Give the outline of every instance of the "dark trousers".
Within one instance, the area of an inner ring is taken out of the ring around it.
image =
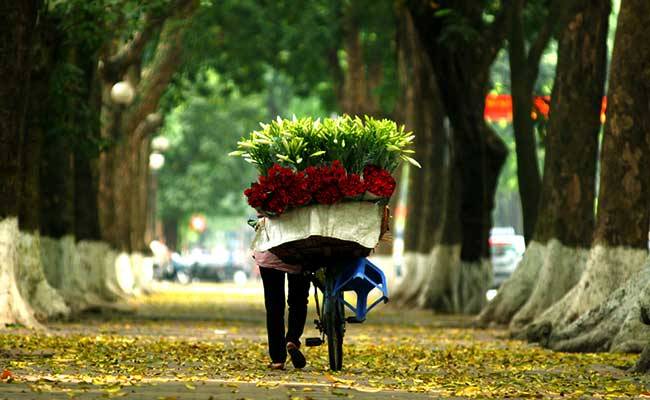
[[[266,321],[270,356],[273,363],[284,363],[287,356],[286,343],[291,342],[300,347],[300,338],[303,332],[306,320],[309,289],[309,279],[301,274],[289,274],[275,269],[260,267],[260,272],[263,283],[266,314]],[[284,319],[285,305],[285,274],[288,280],[288,295],[287,299],[288,311],[287,331],[285,337],[285,323]]]

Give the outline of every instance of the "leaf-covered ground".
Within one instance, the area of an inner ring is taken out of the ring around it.
[[[512,397],[650,397],[650,377],[630,374],[624,371],[633,364],[637,356],[620,354],[578,354],[556,353],[523,342],[508,340],[504,331],[471,329],[467,318],[437,316],[428,312],[398,310],[384,305],[372,311],[364,324],[348,325],[344,347],[344,369],[336,373],[328,372],[327,347],[305,348],[308,365],[304,370],[294,370],[289,364],[285,371],[269,371],[266,351],[263,300],[259,286],[249,286],[243,290],[227,284],[186,286],[162,285],[156,293],[133,301],[135,312],[87,315],[80,320],[50,324],[48,333],[29,332],[19,327],[0,332],[0,399],[123,397],[137,399],[277,398],[282,399],[361,398],[427,398],[435,396],[495,398]],[[310,320],[316,314],[311,310],[306,336],[318,336]]]

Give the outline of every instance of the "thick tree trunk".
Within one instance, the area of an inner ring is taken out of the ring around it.
[[[127,78],[130,65],[140,67],[144,46],[128,45],[115,56],[107,58],[107,65],[104,69],[102,120],[106,122],[102,127],[102,137],[113,142],[114,146],[100,156],[100,185],[99,192],[100,216],[100,226],[102,237],[117,249],[128,252],[142,250],[146,223],[146,213],[142,213],[142,205],[146,205],[146,196],[142,196],[142,183],[148,172],[142,166],[141,147],[143,142],[159,125],[161,120],[155,114],[160,100],[170,80],[181,64],[182,39],[189,18],[198,6],[198,1],[190,0],[181,2],[173,17],[164,24],[158,43],[154,58],[143,72],[141,77],[131,78],[136,84],[137,97],[135,103],[126,108],[113,104],[110,98],[110,90],[115,82]],[[134,43],[148,36],[143,34],[133,38]],[[144,28],[146,32],[159,20]],[[129,63],[120,61],[128,59]]]
[[[99,151],[96,144],[100,139],[100,129],[101,123],[100,119],[102,96],[101,89],[101,83],[96,66],[97,62],[96,55],[87,54],[82,57],[83,69],[87,78],[87,93],[86,106],[93,117],[88,122],[82,140],[85,146],[75,152],[74,158],[75,170],[75,238],[79,241],[83,240],[96,241],[101,239],[99,220],[98,198],[99,178]]]
[[[336,75],[343,80],[337,95],[342,112],[354,116],[369,115],[379,117],[383,115],[377,97],[372,93],[383,81],[383,71],[380,64],[369,64],[366,59],[362,37],[361,20],[363,11],[359,5],[352,2],[343,9],[342,22],[342,32],[343,46],[345,50],[347,65],[343,73],[338,65]],[[338,64],[338,58],[334,61]]]
[[[624,296],[632,296],[631,300],[625,298],[619,288],[623,288],[627,280],[632,279],[626,287],[632,288],[640,279],[640,272],[647,268],[643,263],[647,256],[647,235],[650,218],[647,207],[650,202],[650,186],[643,184],[647,179],[646,172],[650,167],[650,123],[646,116],[650,85],[646,79],[639,80],[638,76],[647,76],[650,69],[650,46],[647,41],[650,30],[650,3],[639,0],[622,1],[611,64],[610,83],[608,95],[608,116],[603,137],[598,215],[594,243],[585,272],[578,283],[566,296],[538,318],[529,330],[531,338],[541,340],[551,347],[575,350],[610,350],[612,340],[599,340],[612,332],[606,331],[613,326],[622,328],[615,334],[630,341],[628,332],[635,332],[639,326],[639,311],[629,305],[638,303],[642,291],[638,289],[624,290]],[[626,319],[634,324],[611,323],[621,314],[631,313]],[[586,325],[596,314],[603,322]],[[606,312],[611,304],[618,304],[616,313]]]
[[[98,183],[97,168],[98,160],[95,158],[81,151],[77,151],[74,156],[75,172],[74,182],[75,192],[74,196],[75,200],[75,217],[74,215],[75,228],[74,232],[77,240],[99,240],[100,236],[99,223],[99,213],[97,199]]]
[[[53,268],[51,264],[44,265],[42,262],[41,247],[41,240],[40,235],[36,232],[20,232],[17,249],[19,260],[16,276],[20,293],[30,305],[34,312],[35,317],[39,320],[66,318],[70,315],[70,310],[61,294],[49,284],[44,273],[44,266],[48,268]]]
[[[45,139],[45,150],[41,162],[41,231],[42,235],[57,238],[74,233],[74,192],[74,157],[66,138],[58,135],[48,134]]]
[[[422,169],[410,168],[407,196],[407,213],[404,237],[404,260],[405,276],[392,297],[399,303],[420,306],[430,302],[421,296],[432,279],[433,263],[431,251],[440,239],[441,234],[436,232],[441,231],[447,196],[447,180],[445,176],[448,172],[449,144],[443,122],[444,113],[430,63],[423,53],[422,46],[410,14],[405,9],[400,13],[399,42],[399,61],[401,85],[404,89],[404,96],[401,100],[405,123],[408,129],[415,133],[415,156],[422,165]]]
[[[30,47],[36,20],[37,10],[40,2],[35,0],[19,2],[4,0],[0,4],[0,74],[4,82],[0,86],[0,166],[0,219],[18,216],[21,185],[20,178],[22,167],[21,159],[24,136],[25,115],[29,99],[28,92],[30,80]]]
[[[25,127],[25,115],[29,100],[30,68],[30,48],[37,18],[37,12],[40,1],[30,0],[17,2],[4,0],[0,2],[0,72],[3,82],[0,86],[0,306],[0,330],[8,324],[18,323],[30,327],[38,327],[31,308],[20,293],[16,281],[16,274],[18,267],[18,255],[17,250],[19,234],[18,225],[18,217],[20,213],[22,158]]]
[[[484,100],[486,91],[488,64],[482,70],[472,68],[464,69],[458,65],[468,66],[477,64],[467,62],[467,58],[472,59],[476,54],[455,55],[449,51],[445,56],[435,56],[437,66],[436,73],[453,129],[454,147],[454,168],[459,172],[460,204],[459,216],[462,235],[460,259],[465,267],[460,271],[468,273],[460,278],[461,283],[467,281],[468,286],[477,288],[473,293],[465,293],[466,297],[459,300],[461,304],[475,304],[470,312],[478,312],[484,304],[485,293],[489,284],[488,241],[494,194],[499,173],[505,159],[507,151],[502,141],[485,123],[483,119]],[[466,306],[460,305],[463,310]]]
[[[441,91],[444,107],[449,117],[453,134],[453,170],[458,171],[460,198],[459,220],[461,229],[460,266],[455,267],[460,275],[454,290],[460,293],[454,307],[463,312],[478,312],[483,305],[489,281],[490,265],[487,261],[488,251],[487,241],[490,227],[494,193],[499,173],[507,153],[505,146],[501,140],[485,123],[483,113],[490,66],[503,40],[503,30],[504,12],[500,14],[491,26],[485,26],[482,18],[484,5],[478,2],[458,4],[449,2],[440,2],[439,7],[450,8],[463,17],[480,33],[472,37],[471,42],[466,36],[441,38],[449,19],[437,17],[436,8],[419,1],[408,4],[417,31],[423,42],[423,48],[433,69],[437,84]]]
[[[51,112],[51,79],[54,68],[58,37],[55,24],[41,15],[32,47],[30,87],[28,112],[30,117],[26,124],[24,147],[23,146],[22,194],[19,221],[20,231],[17,248],[19,262],[15,271],[19,291],[33,309],[38,320],[67,317],[69,310],[60,294],[50,286],[45,277],[41,260],[40,244],[41,164],[43,157],[43,141],[48,126],[52,121],[46,118]]]
[[[551,114],[548,127],[542,196],[535,234],[529,247],[537,250],[526,252],[517,272],[479,317],[481,325],[489,322],[510,323],[511,330],[519,330],[557,301],[576,284],[587,262],[587,250],[593,233],[595,184],[600,109],[605,76],[607,31],[610,6],[608,2],[601,2],[597,8],[587,1],[578,0],[564,3],[564,8],[556,77],[551,100]]]

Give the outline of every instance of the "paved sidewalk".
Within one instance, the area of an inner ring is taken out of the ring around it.
[[[37,390],[38,384],[5,384],[0,387],[0,399],[14,400],[33,399],[64,399],[68,400],[72,398],[81,400],[107,398],[120,398],[150,400],[177,400],[242,399],[295,400],[358,399],[374,399],[378,400],[401,399],[430,399],[432,394],[414,393],[393,390],[389,391],[380,391],[370,388],[355,388],[323,384],[318,385],[308,384],[281,384],[272,382],[262,385],[253,383],[222,381],[208,381],[200,383],[189,384],[180,382],[171,382],[152,384],[143,384],[139,386],[126,386],[109,392],[101,388],[82,384],[60,383],[40,392]]]
[[[200,399],[271,399],[294,400],[343,399],[419,399],[443,397],[467,398],[542,397],[639,397],[650,393],[650,377],[625,373],[637,356],[621,354],[566,354],[549,351],[532,344],[509,340],[505,331],[472,329],[470,317],[433,315],[430,311],[402,310],[382,305],[370,313],[365,323],[348,325],[344,342],[343,370],[335,373],[328,369],[327,345],[302,349],[309,363],[302,371],[288,365],[285,371],[270,371],[268,367],[263,297],[258,285],[249,285],[242,290],[227,284],[200,284],[188,286],[161,285],[156,293],[135,300],[132,304],[133,313],[106,313],[86,315],[77,320],[48,324],[48,333],[15,328],[0,332],[0,375],[7,375],[0,382],[0,399],[98,399],[109,398],[175,400]],[[309,313],[305,337],[318,336],[312,322],[316,312],[312,309]]]

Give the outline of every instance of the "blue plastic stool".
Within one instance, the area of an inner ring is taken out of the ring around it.
[[[363,257],[358,259],[353,263],[346,267],[344,271],[338,276],[335,283],[334,292],[338,294],[343,302],[349,309],[355,313],[356,322],[361,322],[365,320],[366,314],[380,302],[388,303],[388,294],[385,275],[382,270]],[[344,291],[355,291],[357,296],[357,302],[356,307],[344,300],[342,293]],[[376,288],[382,292],[382,296],[367,307],[367,299],[369,292]]]

